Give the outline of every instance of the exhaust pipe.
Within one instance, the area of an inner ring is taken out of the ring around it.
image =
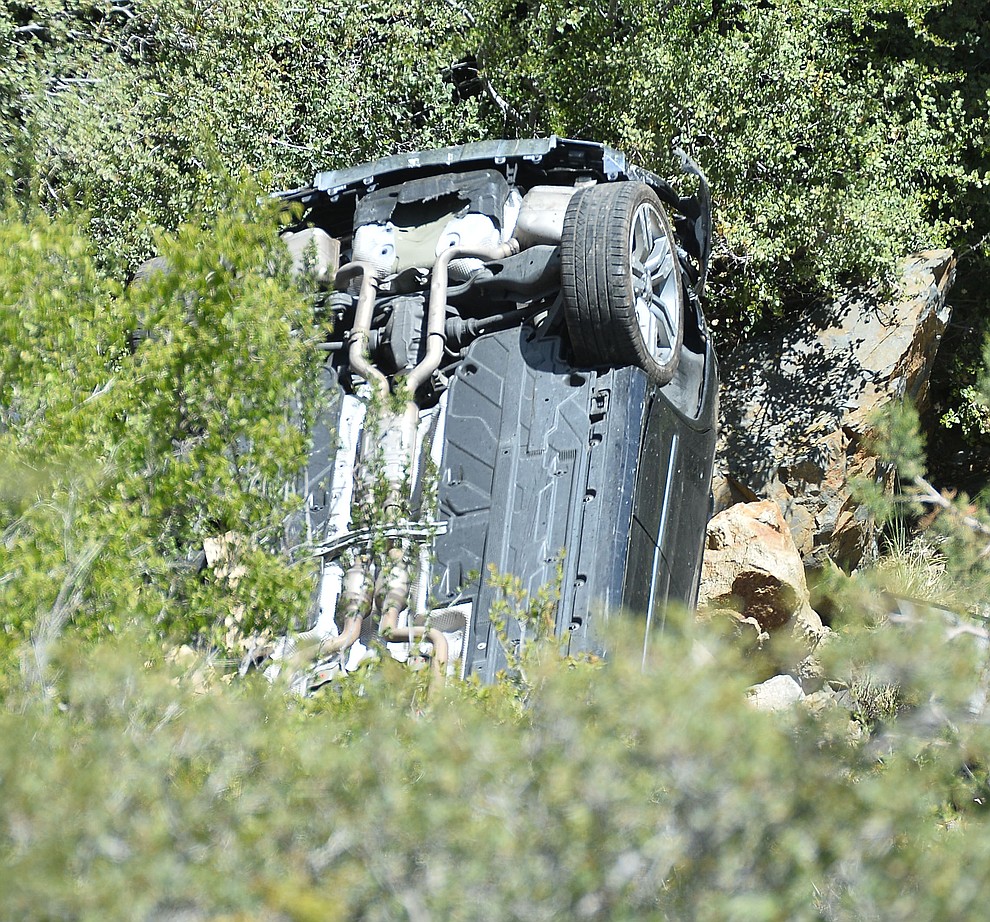
[[[403,627],[397,626],[400,615],[407,606],[410,583],[405,551],[400,546],[393,546],[389,551],[388,569],[386,575],[384,597],[381,601],[380,608],[382,615],[379,627],[379,635],[387,642],[397,643],[401,642],[416,643],[425,639],[433,644],[433,654],[431,658],[432,683],[442,685],[445,679],[448,656],[448,641],[442,632],[434,628],[410,625]]]
[[[425,356],[406,377],[406,382],[413,398],[418,389],[436,370],[442,360],[445,341],[444,327],[446,315],[449,263],[455,258],[472,257],[487,260],[501,259],[519,252],[519,242],[514,237],[506,243],[489,248],[453,247],[443,251],[437,259],[432,272],[430,296],[427,317],[427,348]]]
[[[387,377],[373,365],[367,353],[378,283],[375,267],[362,261],[348,263],[337,272],[334,285],[340,290],[358,274],[361,279],[353,326],[348,337],[348,358],[351,368],[368,382],[384,413],[377,434],[382,451],[387,492],[383,513],[386,524],[399,523],[404,515],[405,481],[414,453],[420,416],[415,394],[427,382],[440,365],[444,353],[449,264],[455,258],[468,257],[495,260],[519,253],[519,241],[514,239],[491,248],[453,247],[441,252],[433,267],[426,325],[427,348],[423,359],[404,377],[408,398],[401,413],[385,413],[390,390]],[[380,589],[370,593],[372,565],[365,555],[358,556],[346,572],[339,607],[344,626],[340,634],[320,647],[325,654],[344,653],[358,640],[366,611],[381,612],[378,633],[387,642],[417,643],[427,639],[433,645],[431,685],[444,683],[449,652],[447,639],[439,629],[411,624],[401,628],[398,623],[402,611],[408,608],[410,577],[404,549],[396,543],[390,547],[384,573],[379,574]],[[365,501],[373,501],[373,484],[357,473],[355,494]],[[367,442],[363,444],[358,466],[369,461]],[[301,640],[316,632],[304,632],[296,640]]]

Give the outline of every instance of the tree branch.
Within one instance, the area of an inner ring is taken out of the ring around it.
[[[938,491],[926,480],[919,475],[913,479],[913,483],[920,495],[912,498],[917,501],[935,506],[951,513],[966,527],[983,536],[990,538],[990,527],[972,516],[962,512],[952,503],[950,499]],[[981,556],[990,555],[990,544],[982,551]]]

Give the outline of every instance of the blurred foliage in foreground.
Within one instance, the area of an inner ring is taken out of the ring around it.
[[[842,673],[879,657],[886,666],[874,682],[897,683],[896,701],[874,722],[851,723],[845,707],[760,714],[744,699],[752,668],[712,637],[691,638],[673,622],[643,671],[640,652],[620,645],[607,668],[566,664],[545,652],[528,663],[528,706],[520,710],[511,684],[489,689],[450,687],[424,710],[410,707],[421,691],[416,674],[382,668],[303,703],[262,682],[196,684],[149,663],[127,642],[59,649],[56,681],[47,695],[10,693],[1,712],[0,919],[643,919],[848,920],[983,919],[990,885],[979,870],[990,855],[990,830],[986,808],[988,734],[980,644],[969,634],[949,640],[938,622],[850,630],[830,651],[829,667]]]

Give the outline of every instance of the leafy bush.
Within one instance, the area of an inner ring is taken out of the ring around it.
[[[240,207],[238,198],[206,231],[187,225],[174,240],[160,241],[172,269],[126,292],[100,274],[84,237],[67,221],[53,223],[42,216],[23,224],[11,213],[0,229],[0,245],[9,256],[0,266],[5,343],[0,389],[4,540],[0,546],[5,653],[29,635],[50,640],[69,622],[95,636],[137,620],[150,632],[223,637],[232,611],[249,631],[261,619],[273,630],[305,615],[309,591],[305,566],[290,566],[283,552],[297,502],[287,488],[307,454],[306,428],[315,384],[312,309],[285,276],[286,258],[275,235],[275,222],[267,209]],[[237,563],[252,563],[241,580],[200,573],[204,539],[231,534]]]
[[[348,165],[405,147],[432,147],[477,135],[473,103],[454,112],[442,74],[450,62],[445,36],[451,10],[445,3],[426,0],[410,13],[390,0],[331,6],[311,0],[267,4],[238,0],[205,4],[188,0],[154,0],[138,3],[60,1],[7,6],[0,21],[0,68],[8,85],[1,131],[18,143],[8,170],[19,194],[52,209],[83,205],[91,210],[91,232],[100,245],[100,260],[117,273],[151,253],[153,227],[171,230],[195,213],[215,213],[224,203],[221,177],[248,171],[283,189],[309,181],[317,169]]]

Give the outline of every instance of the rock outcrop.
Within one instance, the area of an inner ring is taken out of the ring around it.
[[[856,567],[874,539],[872,522],[850,495],[849,481],[861,477],[890,486],[892,472],[869,452],[866,440],[874,413],[888,403],[908,397],[923,405],[926,397],[930,367],[949,316],[946,295],[954,276],[954,258],[950,250],[926,252],[906,261],[896,297],[885,300],[878,294],[853,294],[745,343],[723,358],[722,414],[717,466],[722,476],[716,479],[716,509],[741,500],[770,499],[781,510],[805,565],[815,566],[827,555],[845,567]]]

